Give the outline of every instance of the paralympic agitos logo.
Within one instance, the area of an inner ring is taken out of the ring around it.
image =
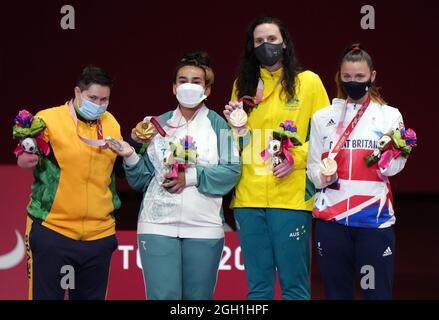
[[[15,230],[16,238],[16,244],[14,248],[12,250],[5,254],[0,255],[0,270],[5,270],[14,268],[16,266],[21,263],[21,262],[25,256],[25,247],[23,239],[21,235],[18,230]]]

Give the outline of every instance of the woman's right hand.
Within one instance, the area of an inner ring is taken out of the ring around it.
[[[136,142],[139,143],[143,144],[144,143],[149,144],[154,136],[153,134],[149,139],[146,140],[144,139],[139,139],[135,132],[136,132],[136,128],[133,128],[131,132],[131,139]]]
[[[240,126],[236,124],[237,119],[235,117],[234,121],[231,121],[231,113],[237,109],[244,109],[243,108],[242,102],[234,101],[230,101],[225,107],[223,113],[227,120],[227,121],[234,130],[238,136],[243,136],[248,132],[247,121],[247,114],[242,110],[242,115],[241,113],[242,118],[237,121],[241,124]]]
[[[226,106],[225,104],[225,108],[223,112],[223,113],[229,123],[230,123],[230,115],[235,109],[242,108],[242,106],[240,102],[236,101],[230,101]]]
[[[144,142],[140,140],[135,133],[136,129],[134,127],[131,131],[131,139],[136,142],[138,143],[142,143]]]
[[[27,169],[31,169],[35,167],[38,163],[39,159],[39,157],[37,154],[33,154],[25,152],[18,156],[17,160],[17,164],[20,168]]]

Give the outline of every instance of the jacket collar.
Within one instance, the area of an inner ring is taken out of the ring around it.
[[[186,119],[184,118],[182,114],[179,105],[173,112],[172,116],[169,120],[169,124],[173,125],[174,126],[183,125],[186,123]],[[202,118],[207,115],[209,109],[203,104],[196,114],[194,120],[193,118],[192,122],[196,122],[197,120]]]
[[[279,68],[279,69],[273,72],[271,72],[267,69],[263,67],[260,67],[260,76],[263,81],[267,81],[265,80],[272,81],[276,81],[281,77],[283,70],[283,68]]]

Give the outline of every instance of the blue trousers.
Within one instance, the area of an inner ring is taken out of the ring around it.
[[[359,275],[362,294],[364,299],[391,299],[394,277],[394,264],[395,242],[394,231],[392,227],[380,229],[356,228],[317,219],[316,223],[315,236],[316,248],[324,284],[326,299],[355,299],[355,276]]]
[[[305,300],[310,299],[310,285],[309,281],[310,271],[310,238],[312,218],[310,212],[281,209],[261,208],[239,208],[234,210],[245,267],[248,286],[248,300],[270,300],[274,298],[276,271],[278,272],[283,300]]]
[[[143,271],[147,299],[152,300],[212,300],[216,283],[219,265],[224,244],[224,238],[218,239],[185,239],[149,234],[139,234],[138,239],[139,249]]]
[[[115,235],[92,241],[73,240],[49,229],[37,222],[33,222],[27,238],[28,267],[30,282],[29,298],[37,300],[60,300],[64,299],[67,286],[69,299],[74,300],[97,299],[102,300],[106,298],[111,257],[113,252],[117,247],[117,240]]]

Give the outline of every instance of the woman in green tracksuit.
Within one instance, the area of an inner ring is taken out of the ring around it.
[[[224,234],[222,208],[222,196],[228,193],[235,185],[241,173],[241,166],[238,152],[234,145],[229,127],[222,117],[205,106],[204,101],[210,92],[213,78],[207,55],[202,53],[195,53],[184,56],[175,69],[173,90],[179,103],[176,109],[168,112],[159,117],[164,124],[163,128],[168,134],[164,137],[157,134],[152,139],[144,155],[137,154],[128,143],[121,141],[122,149],[115,152],[124,157],[124,166],[129,184],[135,189],[144,192],[138,222],[138,241],[148,299],[212,299],[224,242]],[[178,175],[171,179],[164,158],[168,163],[174,154],[177,158],[179,149],[188,149],[189,158],[197,159],[178,171]]]

